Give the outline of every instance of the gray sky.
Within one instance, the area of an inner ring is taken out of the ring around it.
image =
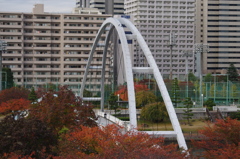
[[[44,11],[47,12],[71,12],[75,5],[76,0],[0,0],[0,13],[1,11],[6,12],[32,12],[33,5],[39,3],[44,4]]]

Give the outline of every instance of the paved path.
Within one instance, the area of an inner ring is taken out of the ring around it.
[[[97,121],[99,125],[104,126],[106,126],[110,124],[115,124],[109,120],[108,120],[105,118],[99,116]]]

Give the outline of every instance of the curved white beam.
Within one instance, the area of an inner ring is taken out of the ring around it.
[[[127,27],[131,31],[133,35],[136,35],[136,38],[149,64],[153,71],[154,76],[158,85],[159,89],[161,93],[168,112],[173,128],[177,135],[177,139],[180,147],[184,148],[186,150],[188,149],[182,132],[176,113],[171,100],[167,89],[163,79],[160,73],[157,65],[148,46],[145,41],[141,34],[133,24],[128,20],[123,18],[119,18],[118,20]]]
[[[121,46],[123,54],[125,68],[127,68],[125,72],[126,81],[127,81],[128,96],[129,102],[128,100],[129,105],[130,123],[131,127],[133,128],[137,128],[136,108],[135,95],[134,85],[133,78],[132,66],[131,57],[127,41],[126,35],[121,23],[115,18],[107,18],[103,23],[100,28],[99,32],[97,34],[96,38],[92,47],[86,68],[80,91],[80,97],[83,97],[83,92],[85,85],[86,80],[89,69],[93,56],[93,54],[97,46],[98,42],[106,27],[110,24],[114,26],[116,31],[117,31],[119,38],[121,42]],[[105,86],[101,85],[101,88]],[[101,99],[104,100],[104,98]]]
[[[101,98],[101,106],[104,102],[104,93],[103,95],[104,89],[104,84],[105,64],[107,48],[109,42],[109,38],[111,34],[111,30],[114,28],[117,32],[121,42],[121,46],[123,53],[126,80],[127,80],[128,97],[129,101],[129,107],[130,123],[133,128],[137,128],[136,112],[136,108],[135,95],[133,79],[133,71],[140,72],[153,72],[155,78],[162,95],[169,115],[174,131],[169,133],[176,134],[179,146],[184,149],[187,150],[186,142],[185,141],[176,113],[169,95],[162,77],[157,66],[150,50],[144,39],[140,33],[137,29],[129,20],[122,18],[109,18],[104,21],[97,35],[90,53],[90,55],[84,76],[80,92],[80,96],[82,97],[85,83],[89,68],[92,60],[93,54],[96,48],[100,38],[103,33],[108,25],[112,25],[109,30],[110,30],[105,41],[105,45],[103,57],[102,74],[101,91],[102,89]],[[127,39],[132,37],[125,34],[122,24],[123,24],[133,33],[132,38],[136,39],[140,46],[150,66],[149,68],[132,68],[131,57],[130,52],[128,46]],[[162,132],[163,135],[166,132]],[[103,112],[103,106],[102,109]]]

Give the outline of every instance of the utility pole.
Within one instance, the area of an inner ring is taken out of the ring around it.
[[[176,45],[176,34],[172,32],[171,32],[169,36],[169,41],[168,45],[170,46],[170,72],[169,79],[172,80],[172,56],[173,46]]]
[[[0,40],[0,91],[2,91],[2,54],[5,50],[6,52],[7,42]]]
[[[186,65],[185,63],[186,67],[185,73],[186,71],[185,75],[186,73],[186,79],[187,83],[186,88],[186,97],[188,97],[188,89],[189,91],[188,86],[189,88],[188,84],[188,80],[189,82],[188,77],[188,57],[192,57],[192,51],[183,51],[183,58],[185,55],[186,59],[186,61],[185,59]]]
[[[200,79],[200,88],[199,92],[200,91],[199,95],[200,95],[199,99],[200,101],[203,95],[202,92],[202,55],[204,52],[208,52],[209,50],[209,46],[208,44],[204,44],[200,43],[201,44],[195,44],[196,61],[196,67],[197,75]],[[203,100],[202,101],[203,103]]]

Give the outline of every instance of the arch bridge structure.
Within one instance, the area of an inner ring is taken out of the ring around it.
[[[137,123],[136,106],[134,84],[134,73],[151,73],[155,79],[155,80],[163,98],[169,117],[173,127],[173,131],[148,131],[147,133],[154,135],[158,135],[167,136],[171,135],[176,137],[179,146],[187,151],[187,146],[174,108],[168,92],[164,82],[154,58],[149,48],[141,34],[137,29],[128,19],[122,18],[107,18],[103,23],[100,28],[97,34],[91,50],[89,56],[84,77],[82,81],[80,92],[80,97],[85,101],[100,101],[101,105],[101,111],[104,112],[104,104],[105,100],[104,95],[105,90],[104,85],[106,69],[106,64],[108,48],[110,47],[112,39],[111,38],[113,34],[116,38],[117,36],[117,41],[120,45],[123,57],[123,67],[124,65],[123,73],[126,79],[127,90],[128,98],[128,104],[130,123],[131,130],[137,130]],[[102,47],[103,45],[102,61],[101,72],[100,97],[92,98],[94,97],[84,97],[83,94],[85,86],[93,58],[94,53],[96,52],[96,48],[101,45]],[[147,67],[133,67],[132,60],[133,62],[131,50],[129,47],[128,40],[133,40],[137,42],[141,48],[142,52],[143,52],[147,62]],[[100,43],[104,39],[101,37],[105,34],[104,43]],[[126,34],[126,30],[128,30],[128,34]]]

